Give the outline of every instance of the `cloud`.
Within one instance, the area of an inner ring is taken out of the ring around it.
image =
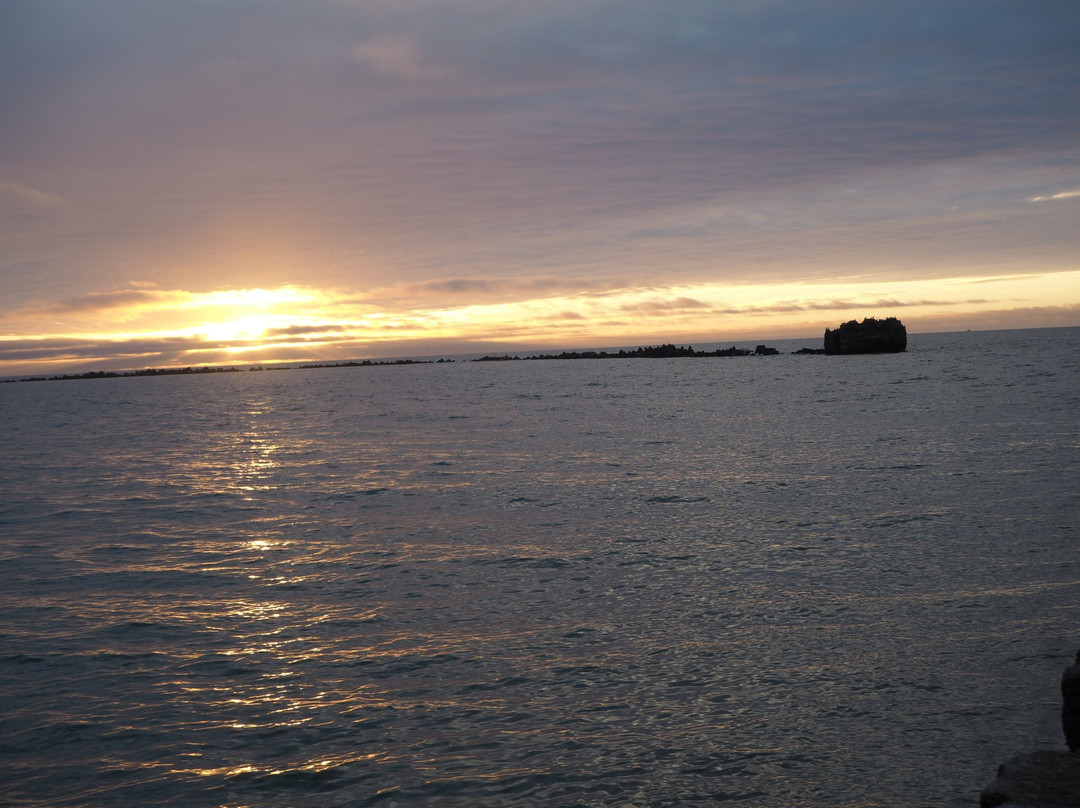
[[[474,295],[478,293],[487,294],[504,290],[514,284],[495,279],[483,279],[453,278],[451,279],[439,279],[411,285],[409,288],[414,291],[455,295]]]
[[[219,347],[194,338],[178,338],[93,339],[87,338],[70,337],[66,338],[10,338],[0,339],[0,362],[9,362],[31,360],[39,361],[80,360],[97,358],[123,361],[126,357],[139,356],[173,356],[188,350],[210,347]]]
[[[52,208],[67,205],[67,200],[57,195],[46,192],[9,180],[0,180],[0,194],[5,194],[35,207],[44,208]]]
[[[618,307],[619,311],[634,312],[652,315],[668,313],[674,313],[712,308],[713,304],[687,297],[679,297],[675,298],[655,298],[626,304]]]
[[[801,312],[861,310],[866,311],[874,311],[882,309],[940,307],[977,305],[988,303],[985,299],[949,300],[938,300],[924,299],[905,301],[894,299],[867,299],[851,298],[847,299],[831,298],[833,299],[812,300],[797,302],[784,302],[763,306],[746,306],[723,309],[724,314],[753,315]]]
[[[127,288],[90,292],[58,301],[39,301],[27,307],[29,313],[59,315],[69,314],[88,315],[125,310],[132,313],[154,310],[159,312],[198,309],[244,309],[264,311],[283,306],[320,302],[329,293],[296,286],[286,286],[273,289],[230,289],[195,292],[179,289],[159,289],[145,282],[130,282]]]
[[[463,302],[481,304],[551,298],[599,291],[614,282],[609,278],[515,277],[511,276],[486,278],[464,277],[441,278],[372,290],[368,296],[356,302],[375,303],[391,307],[405,305],[436,308],[461,306]]]
[[[129,308],[145,306],[155,306],[160,307],[179,304],[189,301],[192,297],[191,293],[180,291],[170,291],[142,288],[131,288],[101,292],[92,292],[61,301],[42,304],[35,308],[45,313],[59,314],[66,313],[88,313],[103,312],[120,308]]]
[[[425,62],[414,39],[390,35],[378,35],[354,47],[352,54],[354,58],[383,74],[411,79],[433,79],[442,77],[447,74],[445,70]]]
[[[346,330],[349,327],[345,325],[337,325],[327,324],[325,325],[312,325],[308,326],[298,325],[268,329],[264,332],[266,337],[291,336],[298,336],[314,334],[330,334]]]
[[[1049,195],[1031,197],[1029,201],[1033,202],[1056,201],[1069,199],[1080,198],[1080,191],[1067,191]]]
[[[919,332],[943,332],[967,330],[984,330],[1075,327],[1080,320],[1080,303],[1060,306],[1045,306],[1010,308],[991,308],[984,310],[959,314],[952,312],[939,315],[929,314],[921,316],[918,321]]]
[[[984,299],[951,299],[935,300],[931,299],[903,300],[883,298],[874,299],[840,298],[811,299],[799,301],[781,301],[765,305],[728,305],[684,298],[639,301],[618,306],[617,311],[653,316],[686,314],[718,316],[722,315],[746,317],[807,312],[831,312],[856,310],[869,311],[898,308],[926,308],[975,305],[989,303]]]
[[[196,335],[186,336],[148,336],[109,339],[77,337],[23,338],[0,338],[0,366],[33,363],[43,366],[61,363],[78,366],[90,361],[107,362],[114,368],[124,368],[194,364],[206,362],[227,363],[234,361],[248,362],[251,357],[267,351],[273,351],[273,359],[279,360],[285,356],[318,356],[333,348],[335,340],[317,340],[312,343],[315,353],[301,340],[214,339]],[[340,338],[336,341],[351,346],[359,343],[355,338]]]
[[[596,287],[596,282],[586,279],[564,279],[548,277],[520,278],[442,278],[409,285],[409,291],[473,295],[479,293],[483,294],[522,293],[548,293],[574,291]]]

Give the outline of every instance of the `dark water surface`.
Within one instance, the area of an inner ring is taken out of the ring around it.
[[[0,803],[11,806],[703,806],[734,802],[756,806],[971,806],[1000,761],[1033,747],[1061,748],[1056,681],[1080,644],[1080,329],[911,336],[908,354],[884,356],[526,362],[309,370],[0,385],[0,701]]]

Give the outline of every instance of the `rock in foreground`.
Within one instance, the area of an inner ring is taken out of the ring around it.
[[[895,316],[882,320],[869,317],[860,322],[853,320],[843,324],[836,330],[825,329],[824,348],[826,354],[855,354],[901,352],[906,350],[907,336],[905,326]]]
[[[1063,675],[1061,683],[1062,705],[1062,728],[1069,750],[1074,753],[1080,753],[1080,652],[1078,652],[1074,664],[1066,669]]]
[[[1080,808],[1080,731],[1080,653],[1078,651],[1075,663],[1064,671],[1061,684],[1062,703],[1062,726],[1070,752],[1042,750],[1019,755],[999,767],[996,779],[984,789],[980,796],[980,808]]]
[[[1080,808],[1080,756],[1067,752],[1048,750],[1040,750],[1017,756],[999,767],[997,777],[980,795],[980,808],[997,808],[1001,806],[1029,806],[1041,808]]]

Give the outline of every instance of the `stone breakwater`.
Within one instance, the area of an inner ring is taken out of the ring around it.
[[[1080,808],[1080,651],[1074,663],[1064,671],[1061,683],[1062,703],[1062,728],[1069,751],[1042,750],[1026,753],[1013,758],[999,767],[996,779],[985,788],[980,796],[980,808],[998,808],[1003,805],[1018,808]]]

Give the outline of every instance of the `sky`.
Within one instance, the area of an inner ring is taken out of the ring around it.
[[[0,375],[172,366],[257,364],[517,350],[810,337],[851,318],[897,316],[913,332],[1080,325],[1080,3],[1075,0],[156,0],[2,0],[0,12]]]

